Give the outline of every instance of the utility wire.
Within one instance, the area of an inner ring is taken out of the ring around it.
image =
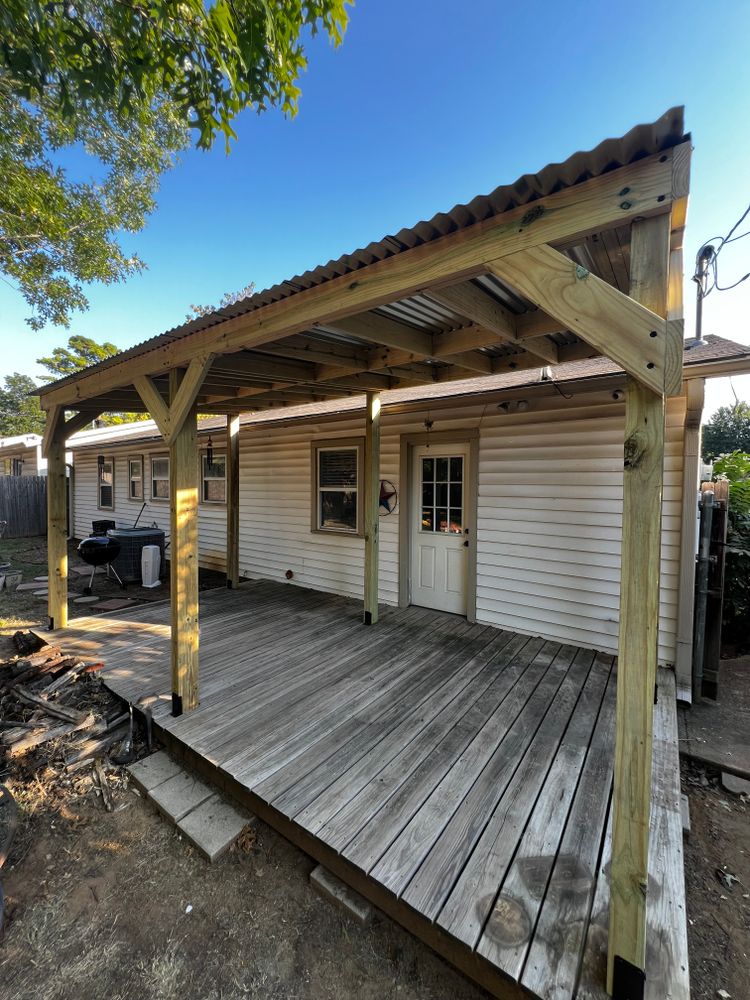
[[[731,290],[750,278],[750,271],[729,286],[720,285],[718,279],[718,257],[722,250],[727,244],[735,242],[750,235],[750,229],[736,236],[734,234],[750,214],[750,204],[726,235],[713,237],[701,246],[696,257],[696,267],[694,279],[699,285],[699,299],[705,299],[715,288],[718,292]],[[714,241],[718,242],[718,246],[714,246]]]

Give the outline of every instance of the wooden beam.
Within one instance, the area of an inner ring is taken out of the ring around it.
[[[187,362],[198,353],[226,354],[253,347],[309,329],[314,323],[331,323],[346,316],[371,309],[441,284],[455,282],[475,273],[486,262],[528,248],[583,235],[668,210],[672,197],[674,150],[669,150],[536,200],[465,229],[376,262],[353,274],[346,274],[243,315],[220,322],[194,334],[176,339],[151,351],[81,375],[59,386],[39,390],[45,407],[58,402],[68,406],[134,380],[136,376],[155,375]],[[621,196],[624,185],[629,188],[626,200]]]
[[[607,986],[608,992],[637,999],[623,984],[643,981],[646,970],[646,920],[654,700],[658,654],[662,497],[665,425],[664,397],[631,376],[627,379],[624,463],[618,671],[613,800],[613,820]],[[667,316],[670,220],[668,216],[633,223],[631,245],[631,293],[655,315]]]
[[[240,437],[240,415],[230,415],[227,419],[226,485],[227,544],[226,561],[226,581],[228,589],[236,589],[239,584],[239,485]]]
[[[388,318],[371,313],[365,312],[360,314],[344,317],[326,325],[347,334],[385,346],[405,350],[428,357],[432,350],[432,339],[431,335]]]
[[[186,419],[193,410],[197,395],[212,362],[212,355],[204,355],[192,358],[183,377],[180,381],[179,389],[174,397],[170,396],[168,434],[164,436],[167,443],[179,434]]]
[[[178,432],[172,436],[169,447],[170,461],[170,530],[171,642],[172,714],[177,716],[198,706],[199,700],[198,656],[199,646],[198,477],[197,434],[196,411],[194,405],[186,415]],[[170,373],[170,401],[175,402],[180,390],[180,372]]]
[[[566,328],[564,323],[540,309],[535,310],[516,316],[516,330],[518,340],[534,339],[551,334],[564,332]]]
[[[364,472],[365,476],[364,493],[365,564],[364,569],[364,624],[369,625],[376,624],[378,619],[379,573],[379,507],[380,485],[380,419],[381,403],[379,394],[369,391],[366,396],[366,427]]]
[[[57,405],[53,405],[47,410],[44,430],[42,438],[42,452],[43,456],[47,457],[51,443],[55,438],[61,425],[64,421],[64,411],[63,407]]]
[[[674,335],[669,334],[665,317],[657,315],[638,301],[631,286],[631,296],[625,295],[549,246],[539,246],[487,263],[489,271],[512,285],[543,308],[553,312],[565,325],[602,354],[620,365],[643,385],[657,393],[675,394],[681,387],[682,350]],[[669,226],[668,214],[660,224]]]
[[[67,481],[65,457],[65,438],[62,419],[53,414],[53,429],[47,444],[47,549],[48,573],[48,613],[50,630],[65,628],[68,622],[68,564],[67,541],[68,536],[67,513]]]
[[[101,412],[100,410],[95,410],[91,411],[82,411],[75,414],[66,420],[63,429],[64,436],[66,441],[76,433],[87,425],[97,419]]]
[[[432,289],[429,294],[442,304],[491,331],[495,333],[500,341],[505,342],[518,343],[516,317],[507,310],[490,296],[474,285],[466,283],[456,285]],[[557,346],[553,343],[542,338],[523,345],[524,349],[535,354],[544,364],[558,364]]]
[[[151,378],[147,376],[136,376],[133,380],[133,384],[148,412],[156,424],[166,442],[169,432],[169,407]]]

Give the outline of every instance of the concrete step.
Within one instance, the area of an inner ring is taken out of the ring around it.
[[[166,818],[171,821],[190,842],[210,861],[214,861],[228,849],[245,826],[254,818],[228,802],[211,786],[187,771],[164,751],[160,751],[129,766],[128,770],[135,784]]]

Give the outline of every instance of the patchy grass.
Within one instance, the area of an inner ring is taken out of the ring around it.
[[[46,537],[33,537],[35,538],[0,539],[0,561],[11,563],[13,569],[23,571],[23,583],[32,582],[36,576],[46,575],[47,571]],[[30,627],[46,622],[46,603],[38,597],[34,597],[32,591],[9,591],[4,589],[0,591],[0,629],[14,629]],[[40,582],[39,587],[43,588],[44,584]]]

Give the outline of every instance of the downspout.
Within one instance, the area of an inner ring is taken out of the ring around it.
[[[713,491],[707,490],[703,493],[702,504],[702,514],[700,528],[700,540],[697,569],[698,583],[696,594],[695,633],[692,674],[693,684],[693,698],[699,702],[702,696],[704,659],[705,655],[705,635],[709,574],[711,558],[711,545],[714,499]]]
[[[693,625],[694,617],[698,503],[701,443],[701,421],[704,402],[705,378],[686,380],[686,412],[683,439],[683,464],[680,563],[677,634],[675,667],[677,694],[678,699],[688,702],[692,700]]]

